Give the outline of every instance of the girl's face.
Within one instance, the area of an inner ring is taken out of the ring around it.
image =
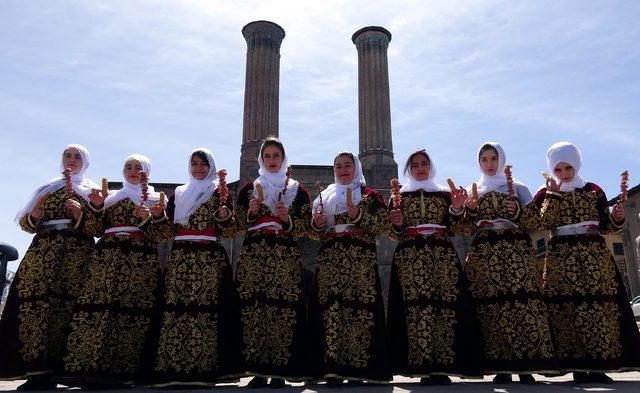
[[[427,180],[429,176],[430,172],[430,163],[428,159],[424,155],[420,154],[416,154],[411,160],[410,164],[410,168],[411,174],[416,180],[421,181]]]
[[[193,155],[190,162],[190,170],[192,175],[195,179],[200,180],[204,179],[209,173],[210,167],[207,162],[197,155]]]
[[[271,145],[265,147],[262,154],[262,158],[265,165],[268,171],[272,173],[277,173],[281,168],[284,159],[283,155],[281,151],[278,147]]]
[[[83,163],[82,157],[80,151],[74,148],[69,148],[63,152],[63,165],[65,169],[70,169],[73,174],[79,173],[82,167]]]
[[[142,166],[140,162],[136,160],[130,160],[125,163],[125,178],[128,183],[135,184],[139,184],[140,180],[140,176],[139,172],[143,170]]]
[[[335,177],[339,180],[340,184],[345,185],[351,184],[355,176],[355,162],[348,156],[344,155],[336,158],[334,162],[334,173]]]
[[[575,168],[569,164],[565,162],[561,162],[556,165],[554,169],[554,174],[556,178],[564,183],[568,183],[572,181],[575,176]]]
[[[483,173],[489,176],[494,176],[497,172],[499,164],[499,158],[497,153],[492,149],[488,149],[481,154],[479,161],[480,167]]]

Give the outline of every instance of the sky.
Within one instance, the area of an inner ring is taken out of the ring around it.
[[[292,164],[331,164],[336,151],[358,150],[357,53],[350,36],[363,26],[384,26],[394,35],[388,49],[394,155],[400,166],[415,148],[425,148],[431,154],[441,184],[450,176],[457,184],[469,184],[480,176],[475,152],[484,141],[496,141],[502,144],[515,176],[535,191],[542,183],[546,149],[557,141],[571,141],[581,148],[584,160],[580,175],[602,186],[610,199],[619,192],[619,172],[630,169],[632,187],[640,178],[640,44],[640,1],[397,1],[309,1],[111,0],[107,1],[3,0],[0,4],[0,154],[5,164],[0,166],[0,241],[14,245],[23,256],[32,238],[13,222],[15,214],[37,186],[58,174],[60,154],[67,143],[83,143],[92,153],[87,176],[98,182],[103,177],[119,182],[124,158],[137,151],[152,158],[151,182],[186,182],[187,158],[193,148],[203,146],[212,149],[218,168],[227,167],[230,181],[238,178],[242,124],[246,45],[240,29],[253,20],[268,20],[279,24],[287,32],[281,48],[280,99],[280,134]]]

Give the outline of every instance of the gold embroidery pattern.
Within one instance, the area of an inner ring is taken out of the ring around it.
[[[226,260],[224,252],[213,252],[209,250],[192,250],[181,248],[174,248],[171,255],[170,264],[165,276],[165,300],[167,304],[175,305],[179,303],[187,305],[193,304],[200,305],[213,305],[218,304],[222,274],[221,269]]]
[[[556,351],[559,358],[588,358],[611,359],[619,358],[623,350],[620,342],[619,307],[615,302],[584,302],[576,305],[572,303],[552,304],[548,305],[551,324],[555,338]]]
[[[208,314],[198,313],[194,315],[165,312],[159,340],[157,363],[155,369],[162,372],[173,370],[186,373],[195,371],[203,373],[218,367],[218,328],[217,319]]]
[[[457,267],[458,260],[457,255],[452,247],[445,247],[434,245],[428,247],[419,247],[411,246],[400,249],[394,254],[394,260],[397,264],[399,277],[403,292],[404,300],[417,300],[424,297],[450,302],[455,302],[458,295],[457,285],[459,278],[459,273]],[[435,239],[447,240],[444,236],[437,235],[431,235]]]
[[[524,290],[530,292],[539,292],[542,273],[535,261],[535,257],[530,240],[514,238],[509,239],[499,235],[511,230],[498,230],[494,231],[500,238],[497,242],[489,241],[488,237],[490,236],[488,232],[478,232],[473,245],[467,257],[467,262],[465,269],[470,285],[471,291],[474,297],[493,297],[505,294],[513,294]]]
[[[485,356],[490,360],[503,359],[515,359],[536,358],[551,359],[554,354],[547,318],[547,308],[542,300],[529,300],[525,302],[519,301],[481,305],[477,306],[477,314],[480,320],[485,344]]]
[[[65,358],[65,369],[70,372],[83,371],[118,374],[122,373],[130,375],[134,375],[138,372],[141,361],[143,344],[151,323],[150,318],[139,315],[135,316],[113,313],[109,311],[103,312],[82,312],[75,313],[71,326],[72,332],[69,336],[68,347],[69,352]]]
[[[236,279],[239,284],[239,294],[242,300],[250,299],[258,293],[265,295],[268,299],[280,299],[293,302],[298,300],[302,294],[300,285],[302,274],[299,262],[300,252],[296,245],[290,246],[279,244],[267,244],[266,240],[262,239],[256,242],[244,244],[241,250]]]
[[[293,341],[293,328],[296,324],[296,311],[290,308],[276,307],[262,304],[254,307],[243,307],[242,312],[242,329],[244,346],[243,353],[246,360],[264,364],[280,366],[287,365],[291,356],[289,349]]]
[[[85,285],[85,289],[78,302],[82,304],[109,304],[114,302],[126,307],[149,309],[153,306],[155,291],[157,284],[157,256],[153,253],[143,252],[145,243],[137,239],[118,240],[117,238],[103,238],[94,254],[94,258],[90,266],[89,276]],[[127,252],[123,251],[125,246],[132,248]]]
[[[550,296],[559,295],[569,295],[578,294],[583,295],[592,294],[615,295],[618,291],[618,285],[616,279],[615,265],[611,259],[611,254],[602,242],[578,242],[571,244],[561,241],[551,245],[547,254],[547,283],[545,287],[545,294]]]
[[[420,224],[429,223],[444,225],[448,220],[448,210],[450,203],[448,199],[438,194],[435,197],[434,193],[425,193],[419,191],[416,193],[402,193],[401,208],[404,220],[406,226],[415,226]],[[424,204],[424,215],[422,211],[422,204]],[[421,202],[420,194],[424,195]]]
[[[500,193],[492,190],[491,192],[487,193],[480,198],[478,202],[478,215],[476,220],[491,220],[501,218],[507,219],[511,217],[507,208],[507,201],[517,201],[516,197],[506,194]]]
[[[333,359],[337,364],[350,366],[359,368],[363,368],[367,366],[370,356],[368,351],[372,338],[372,331],[374,324],[374,314],[366,310],[359,310],[333,304],[323,314],[326,336],[326,343],[327,347],[326,356]]]
[[[336,296],[342,299],[367,303],[374,303],[376,299],[376,276],[375,272],[376,266],[376,254],[372,250],[344,242],[336,241],[330,246],[324,249],[318,256],[317,262],[320,267],[318,275],[319,287],[319,296],[321,304],[326,304],[330,296]]]
[[[47,336],[43,326],[46,326],[46,317],[49,313],[49,304],[43,301],[38,301],[20,304],[18,317],[20,322],[19,327],[19,338],[22,345],[20,349],[21,354],[25,362],[33,361],[47,352]]]
[[[406,312],[408,335],[408,361],[410,365],[420,365],[426,363],[452,364],[455,360],[454,341],[454,329],[456,324],[455,313],[452,309],[448,309],[434,308],[430,306],[424,307],[408,307]]]

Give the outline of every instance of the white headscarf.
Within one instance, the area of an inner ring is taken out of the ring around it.
[[[211,151],[202,147],[196,149],[189,155],[188,164],[188,172],[191,180],[188,183],[176,188],[175,193],[175,208],[173,221],[176,223],[187,224],[191,215],[200,205],[208,200],[218,186],[218,177],[215,162]],[[204,153],[210,168],[206,177],[200,180],[196,179],[191,172],[191,162],[193,155],[197,152]]]
[[[333,221],[334,215],[342,213],[347,211],[346,190],[351,188],[352,192],[352,203],[354,206],[359,204],[361,200],[361,187],[366,185],[366,181],[363,174],[361,162],[357,156],[349,151],[338,153],[334,159],[343,154],[349,154],[354,158],[355,168],[355,174],[351,183],[347,185],[342,185],[334,173],[334,183],[330,185],[321,193],[322,197],[324,210],[326,227],[333,225]],[[313,201],[313,215],[320,211],[320,196]]]
[[[89,152],[84,146],[77,144],[69,144],[63,151],[63,156],[65,151],[70,149],[74,149],[78,151],[82,158],[82,166],[79,172],[71,175],[71,181],[74,192],[88,202],[89,200],[88,196],[93,188],[100,188],[97,184],[85,177],[85,173],[90,163],[90,156]],[[28,214],[42,196],[46,193],[52,193],[65,186],[64,176],[62,175],[52,179],[38,187],[32,194],[30,198],[18,212],[15,218],[17,223],[27,214]],[[64,162],[61,157],[60,172],[64,172]]]
[[[547,164],[551,174],[553,176],[555,167],[560,163],[564,162],[572,166],[575,170],[575,175],[571,182],[563,183],[560,188],[560,191],[567,192],[572,191],[576,188],[582,188],[586,185],[586,181],[582,177],[578,175],[582,162],[582,158],[581,153],[577,146],[568,142],[559,142],[552,145],[547,152]]]
[[[257,198],[257,193],[256,184],[261,184],[263,191],[263,203],[270,207],[272,213],[277,213],[276,203],[281,198],[287,208],[291,205],[297,194],[299,183],[295,180],[290,178],[287,184],[287,190],[285,194],[281,195],[285,187],[286,179],[286,171],[289,166],[287,156],[283,154],[283,162],[278,172],[274,173],[270,172],[266,167],[263,160],[262,155],[265,145],[264,141],[260,149],[258,160],[259,166],[259,176],[254,182],[253,196]]]
[[[435,165],[424,149],[419,151],[426,155],[430,166],[429,173],[427,179],[420,181],[414,178],[411,172],[411,164],[409,161],[409,165],[405,171],[405,175],[409,181],[401,186],[400,192],[412,192],[421,189],[427,192],[438,192],[443,191],[448,192],[449,188],[439,184],[435,181],[436,171]],[[420,153],[414,153],[416,157]]]
[[[491,176],[485,174],[480,167],[482,174],[477,183],[478,194],[480,197],[487,193],[494,191],[505,194],[508,194],[508,189],[507,180],[504,171],[506,160],[506,155],[502,147],[497,142],[485,142],[480,147],[476,156],[479,161],[481,148],[485,145],[490,145],[496,149],[499,161],[497,170],[495,175]],[[512,185],[521,204],[526,204],[532,200],[531,194],[525,184],[514,178]]]
[[[105,199],[104,206],[105,209],[120,201],[128,198],[138,205],[142,204],[142,196],[141,185],[129,183],[126,179],[125,170],[127,162],[132,161],[138,161],[142,167],[142,170],[150,177],[151,166],[149,157],[139,154],[132,154],[125,159],[122,174],[123,172],[123,188],[110,195]],[[153,186],[148,185],[148,200],[149,204],[153,204],[159,200],[159,193],[155,193]]]

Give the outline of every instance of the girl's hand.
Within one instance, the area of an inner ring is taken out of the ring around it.
[[[80,203],[75,200],[71,199],[67,199],[65,202],[65,206],[66,206],[68,212],[72,215],[75,220],[78,220],[81,216],[82,212],[82,208],[80,204]]]
[[[258,215],[259,208],[260,202],[255,198],[251,198],[249,202],[249,210],[250,216],[254,217]]]
[[[93,206],[94,207],[98,209],[102,208],[104,204],[104,200],[106,199],[107,195],[102,195],[102,190],[98,189],[92,189],[89,195],[90,202]]]
[[[462,187],[461,187],[455,191],[451,191],[451,198],[452,202],[451,203],[453,208],[458,210],[462,209],[468,197],[466,189]]]
[[[154,219],[161,219],[165,214],[164,209],[158,202],[151,207],[151,213]]]
[[[623,221],[625,218],[624,207],[619,203],[615,205],[614,206],[611,213],[611,214],[614,221],[619,222]]]
[[[350,205],[352,206],[349,206],[347,211],[348,217],[352,220],[356,219],[360,212],[360,210],[358,206]]]
[[[29,215],[30,214],[32,222],[36,223],[42,220],[44,216],[44,212],[42,208],[35,208],[35,207],[30,211]]]
[[[563,183],[561,180],[559,184],[551,177],[548,177],[546,181],[546,186],[547,190],[554,192],[559,192],[560,190],[560,188]]]
[[[477,199],[472,196],[466,200],[465,205],[467,208],[473,211],[474,211],[477,209],[478,203]]]
[[[230,213],[229,209],[225,206],[223,206],[219,208],[217,214],[218,219],[223,220],[227,218],[230,214]]]
[[[136,214],[138,218],[144,221],[145,220],[151,216],[151,214],[148,208],[144,205],[137,205],[136,208]]]
[[[390,213],[390,221],[393,226],[398,227],[398,228],[403,227],[403,217],[402,213],[400,209],[392,209]]]
[[[324,230],[325,226],[325,215],[322,213],[316,213],[313,218],[313,224],[315,228],[322,230]]]
[[[514,201],[506,201],[506,204],[509,215],[512,217],[515,215],[518,209],[518,203]]]
[[[288,224],[289,223],[289,219],[288,210],[285,205],[283,201],[279,201],[276,205],[277,212],[280,219],[284,222]]]

